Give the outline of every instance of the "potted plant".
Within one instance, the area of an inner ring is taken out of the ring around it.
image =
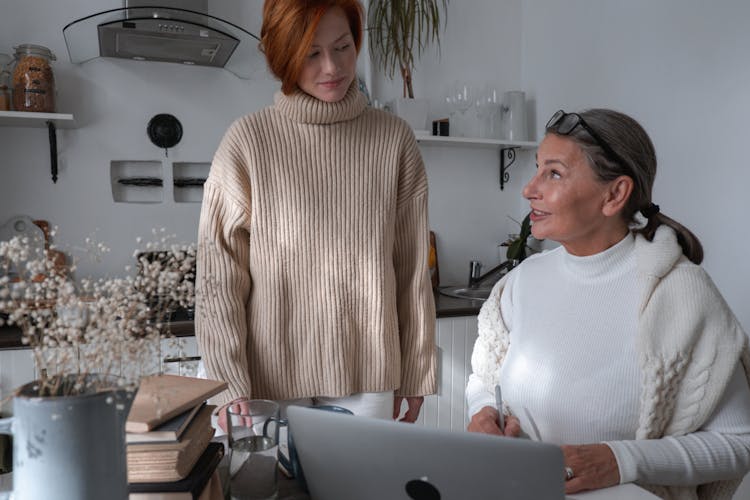
[[[520,231],[518,235],[513,235],[505,242],[501,245],[507,246],[506,257],[508,261],[518,261],[519,263],[527,257],[527,241],[531,233],[530,213],[528,213],[520,224]]]
[[[63,269],[49,257],[55,246],[38,253],[39,243],[16,235],[8,241],[0,241],[0,323],[18,327],[33,356],[38,379],[18,388],[14,397],[14,417],[3,422],[5,428],[11,419],[14,445],[14,493],[20,498],[128,499],[124,427],[132,397],[142,376],[154,374],[157,370],[162,337],[168,329],[164,321],[176,306],[191,307],[194,297],[195,245],[172,245],[167,242],[171,237],[162,235],[161,239],[146,245],[147,254],[137,254],[137,271],[124,276],[95,279],[73,279],[76,261]],[[109,249],[87,238],[84,250],[87,257],[99,258]]]
[[[433,42],[440,46],[440,34],[445,25],[445,12],[449,0],[370,0],[368,11],[368,32],[370,52],[375,62],[385,70],[387,76],[393,80],[397,68],[403,80],[403,98],[395,100],[396,114],[407,120],[414,129],[426,129],[428,103],[426,99],[414,99],[412,80],[415,63],[429,43]]]

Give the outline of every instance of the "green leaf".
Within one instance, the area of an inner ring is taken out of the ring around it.
[[[520,237],[521,237],[526,241],[531,234],[530,211],[525,217],[522,222],[521,227]]]
[[[521,261],[525,259],[527,255],[526,252],[526,243],[531,233],[530,211],[522,221],[520,233],[517,238],[512,241],[506,252],[506,258],[509,260],[516,260]]]
[[[509,260],[515,260],[522,261],[526,256],[526,240],[519,237],[512,242],[508,247],[506,254],[506,258]]]

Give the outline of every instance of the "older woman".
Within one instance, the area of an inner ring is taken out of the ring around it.
[[[414,134],[405,122],[388,113],[368,107],[356,80],[356,61],[362,39],[362,5],[356,0],[265,0],[260,43],[271,72],[282,82],[273,105],[236,121],[226,133],[216,153],[205,186],[199,228],[196,334],[208,376],[230,383],[220,403],[242,397],[274,399],[286,404],[337,404],[362,415],[415,421],[425,395],[436,391],[436,363],[434,339],[435,312],[428,270],[427,178]],[[404,398],[408,408],[400,415]]]
[[[479,335],[472,357],[473,371],[467,389],[471,431],[511,436],[521,434],[562,446],[566,467],[566,491],[570,493],[634,481],[665,498],[729,498],[750,466],[750,394],[747,371],[750,365],[747,336],[705,271],[699,266],[703,256],[701,243],[689,230],[662,213],[650,198],[657,165],[654,148],[644,129],[630,117],[612,110],[596,109],[577,114],[558,111],[550,120],[537,154],[537,172],[522,192],[530,203],[533,236],[560,242],[560,247],[528,258],[496,286],[479,315]],[[493,392],[496,383],[502,387],[507,424],[501,432]]]

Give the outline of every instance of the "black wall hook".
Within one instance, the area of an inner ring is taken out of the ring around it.
[[[149,122],[147,128],[147,133],[152,143],[161,148],[165,148],[165,156],[167,153],[167,149],[174,146],[179,143],[182,137],[182,126],[179,120],[171,114],[156,114]]]

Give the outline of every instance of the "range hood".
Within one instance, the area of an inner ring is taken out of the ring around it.
[[[234,24],[208,14],[207,0],[125,0],[124,8],[108,10],[73,21],[63,28],[63,33],[72,63],[81,63],[97,57],[111,57],[217,67],[223,67],[241,78],[250,78],[259,56],[257,36]]]

